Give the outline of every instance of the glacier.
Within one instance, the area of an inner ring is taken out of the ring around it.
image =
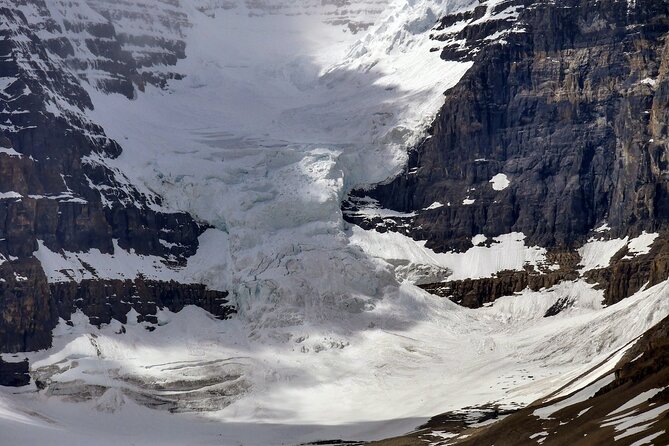
[[[368,232],[344,222],[340,204],[353,187],[385,181],[403,170],[407,149],[420,141],[439,109],[444,91],[456,84],[473,62],[443,61],[434,49],[445,41],[431,38],[437,18],[479,5],[474,0],[358,0],[343,14],[335,2],[201,0],[161,3],[153,9],[149,0],[127,0],[122,5],[160,16],[161,8],[177,9],[184,21],[176,30],[159,19],[152,21],[151,34],[183,37],[187,55],[174,66],[151,66],[148,70],[180,73],[163,88],[149,85],[133,98],[103,92],[94,81],[105,73],[80,72],[95,106],[88,116],[124,148],[120,158],[90,160],[109,165],[146,193],[163,196],[162,209],[187,212],[211,226],[200,238],[200,250],[182,270],[160,271],[160,277],[204,283],[213,289],[230,291],[239,313],[233,320],[219,322],[195,307],[177,314],[161,311],[157,329],[149,333],[141,322],[95,328],[79,313],[72,327],[60,321],[51,350],[26,354],[37,373],[57,383],[50,395],[0,390],[0,430],[16,443],[91,444],[175,444],[277,445],[338,438],[359,440],[376,439],[407,432],[434,414],[488,403],[517,408],[554,391],[625,348],[669,311],[666,282],[643,291],[616,306],[603,308],[601,291],[579,279],[549,289],[506,297],[481,310],[470,310],[422,291],[410,280],[421,267],[464,277],[488,277],[496,272],[546,262],[543,248],[525,245],[522,233],[499,237],[491,247],[477,246],[466,253],[436,253],[404,235]],[[101,20],[100,9],[116,7],[110,0],[66,1],[47,2],[54,16],[69,17],[74,9],[82,20]],[[43,251],[54,272],[80,260]],[[551,319],[543,317],[548,308],[565,297],[577,304]],[[136,274],[133,262],[147,261],[122,253],[118,274]],[[136,22],[120,20],[114,25],[128,33],[145,32]],[[110,260],[88,253],[80,259],[110,265]],[[498,0],[487,0],[489,21]]]

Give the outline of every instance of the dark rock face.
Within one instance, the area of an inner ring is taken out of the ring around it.
[[[224,319],[234,312],[227,300],[228,293],[207,290],[205,285],[155,281],[141,279],[133,280],[85,280],[80,283],[68,282],[50,284],[51,295],[57,304],[60,317],[68,321],[76,309],[82,310],[94,325],[108,324],[113,319],[126,324],[128,312],[133,308],[138,314],[138,322],[158,323],[156,313],[158,309],[168,309],[173,312],[178,312],[188,305],[194,305],[204,309],[220,319]]]
[[[51,332],[58,322],[58,311],[56,303],[50,292],[46,277],[39,262],[34,258],[28,258],[0,264],[0,313],[2,317],[0,321],[0,352],[13,352],[37,350],[51,346]]]
[[[666,228],[669,217],[669,160],[667,156],[669,123],[669,45],[665,39],[669,30],[669,5],[666,1],[569,0],[560,2],[514,1],[499,5],[520,7],[517,26],[524,31],[506,35],[503,42],[483,47],[477,54],[446,48],[443,57],[464,60],[472,57],[475,63],[459,84],[446,93],[446,101],[434,123],[430,138],[412,151],[405,174],[370,191],[355,191],[345,210],[355,209],[356,197],[369,196],[388,209],[418,213],[409,228],[401,229],[417,239],[428,240],[427,246],[438,251],[471,248],[471,237],[481,233],[491,237],[510,232],[524,232],[530,244],[568,250],[582,243],[595,226],[605,221],[612,227],[612,237]],[[498,23],[485,22],[454,37],[475,45]],[[505,174],[511,182],[505,190],[494,190],[489,181],[497,174]],[[376,225],[349,214],[349,220],[368,228]],[[446,205],[437,209],[423,210],[436,201]],[[447,16],[444,25],[461,19]]]
[[[537,273],[530,271],[502,271],[494,277],[477,279],[468,279],[423,285],[420,287],[433,294],[446,297],[463,306],[470,308],[478,308],[493,302],[500,297],[512,295],[527,289],[535,291],[550,287],[562,281],[575,279],[579,276],[574,271],[560,271],[544,273]]]
[[[0,357],[0,386],[17,387],[28,385],[30,382],[31,378],[29,374],[29,365],[28,361],[15,362],[5,362]]]
[[[204,286],[144,280],[111,281],[105,280],[50,284],[39,262],[34,256],[39,240],[52,252],[87,252],[95,248],[103,254],[114,254],[115,242],[120,248],[141,255],[158,256],[170,267],[182,266],[198,249],[198,238],[206,228],[186,213],[168,213],[160,210],[160,197],[141,192],[105,161],[119,156],[122,147],[86,116],[94,106],[83,84],[91,70],[102,74],[93,86],[106,93],[132,97],[148,83],[161,86],[171,76],[163,70],[159,76],[150,69],[157,64],[173,65],[186,54],[183,41],[161,39],[156,32],[150,32],[151,37],[129,33],[113,26],[112,19],[136,31],[133,22],[145,20],[141,8],[106,1],[92,2],[91,17],[64,14],[60,23],[52,15],[52,8],[81,8],[75,3],[50,3],[43,0],[18,0],[13,7],[0,7],[0,151],[0,340],[0,352],[30,351],[50,347],[52,331],[60,317],[68,321],[73,311],[80,308],[96,324],[108,323],[113,318],[124,322],[126,312],[133,308],[147,321],[155,321],[155,308],[167,308],[178,311],[186,305],[199,305],[221,318],[234,311],[225,298],[228,293],[208,291]],[[170,8],[171,1],[157,1],[154,6],[163,8],[169,16],[158,15],[162,26],[175,27],[177,37],[185,19]]]
[[[651,287],[669,279],[669,236],[662,234],[654,244],[649,254],[629,258],[626,248],[615,255],[608,267],[587,272],[585,275],[588,280],[595,283],[604,290],[604,304],[612,305],[632,295],[644,287]]]

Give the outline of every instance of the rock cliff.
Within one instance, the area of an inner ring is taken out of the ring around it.
[[[476,62],[459,84],[446,93],[445,103],[434,123],[429,137],[411,152],[405,172],[388,183],[352,193],[352,202],[345,205],[350,220],[368,227],[375,225],[354,216],[356,197],[370,196],[384,207],[406,213],[417,213],[407,231],[415,239],[428,240],[427,246],[440,251],[469,248],[475,234],[494,236],[516,231],[526,234],[531,244],[562,249],[580,246],[598,224],[609,223],[612,237],[666,228],[669,215],[665,204],[669,188],[667,164],[668,58],[669,5],[662,1],[594,1],[539,2],[518,0],[497,4],[494,9],[514,8],[518,15],[512,31],[485,47],[479,43],[500,24],[486,20],[478,26],[470,25],[452,39],[459,45],[444,49],[443,58],[468,58]],[[462,20],[473,21],[487,13],[484,5],[467,17],[445,17],[443,27]],[[444,205],[429,209],[436,202]]]
[[[527,288],[536,290],[579,277],[577,249],[593,237],[607,239],[637,236],[644,231],[662,233],[651,255],[631,258],[621,250],[606,268],[586,272],[588,280],[605,288],[605,303],[613,304],[646,286],[669,278],[664,247],[669,219],[669,146],[667,118],[669,111],[669,3],[662,1],[592,1],[540,2],[516,0],[478,6],[469,12],[443,17],[437,30],[462,29],[445,35],[447,43],[441,55],[446,60],[473,60],[473,66],[456,86],[445,93],[445,102],[424,142],[411,150],[405,172],[386,183],[353,191],[342,207],[346,219],[367,229],[401,232],[417,240],[426,240],[426,246],[438,252],[468,250],[477,233],[490,237],[522,231],[530,245],[546,247],[556,257],[574,257],[556,271],[502,272],[490,278],[448,281],[420,286],[468,307],[476,307]],[[401,213],[403,217],[371,218],[362,210],[370,203]],[[605,228],[603,235],[594,229]]]

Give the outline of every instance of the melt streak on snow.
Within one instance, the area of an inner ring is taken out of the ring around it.
[[[501,269],[522,269],[525,264],[542,264],[545,251],[525,245],[522,233],[496,237],[489,248],[478,246],[463,254],[436,254],[398,233],[382,235],[347,226],[341,218],[340,201],[353,186],[381,181],[402,170],[406,147],[418,141],[443,100],[442,93],[462,77],[471,64],[441,61],[428,34],[439,16],[479,4],[471,0],[359,1],[361,21],[376,23],[358,34],[332,20],[332,6],[307,1],[303,10],[289,2],[264,2],[266,9],[233,1],[201,0],[171,5],[156,2],[154,9],[179,8],[190,24],[184,30],[187,57],[170,69],[185,76],[169,82],[165,90],[150,86],[133,100],[89,88],[96,109],[89,116],[125,148],[119,160],[104,160],[136,183],[165,196],[167,209],[185,210],[214,226],[201,237],[201,249],[178,279],[202,281],[214,289],[229,290],[240,311],[236,320],[213,321],[202,311],[191,307],[178,314],[160,313],[158,328],[151,334],[130,315],[124,336],[118,322],[97,330],[80,314],[72,328],[61,322],[52,349],[27,356],[58,385],[60,396],[0,393],[0,430],[18,445],[51,441],[70,444],[122,444],[144,438],[158,444],[294,444],[327,438],[373,439],[406,432],[438,412],[492,402],[507,406],[529,403],[575,378],[628,343],[669,312],[666,283],[650,288],[612,308],[601,308],[602,292],[581,281],[563,283],[551,289],[502,298],[489,308],[471,311],[417,289],[401,272],[422,265],[450,272],[454,278],[487,277]],[[55,253],[38,251],[53,281],[63,265],[85,278],[82,261],[102,267],[116,261],[138,271],[154,261],[118,251],[111,260],[92,253]],[[219,392],[199,418],[191,414],[174,415],[144,407],[157,395],[202,404],[201,392]],[[542,316],[559,298],[575,302],[573,307],[548,320]],[[172,33],[155,21],[152,33]],[[99,395],[90,393],[94,386],[110,389]],[[170,272],[149,268],[158,278]],[[80,13],[95,16],[95,10],[83,8]],[[137,26],[120,20],[119,28]],[[141,389],[153,389],[154,395],[141,394]],[[147,1],[131,0],[129,8]]]

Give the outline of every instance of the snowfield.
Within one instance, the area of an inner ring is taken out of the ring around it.
[[[96,109],[89,116],[125,149],[118,160],[98,160],[122,171],[137,187],[163,196],[165,209],[186,211],[214,227],[202,235],[200,251],[182,271],[164,270],[152,259],[121,251],[106,257],[92,253],[52,253],[41,245],[38,254],[52,281],[67,279],[58,271],[68,268],[75,279],[86,278],[82,262],[94,265],[108,277],[132,277],[140,272],[229,291],[240,313],[230,321],[219,321],[191,306],[180,313],[160,312],[157,330],[149,332],[131,316],[123,334],[120,322],[95,329],[82,314],[57,327],[52,350],[26,354],[36,374],[53,381],[50,392],[0,390],[0,432],[8,444],[51,444],[290,445],[325,439],[374,440],[410,431],[427,418],[444,411],[491,403],[507,407],[523,406],[557,389],[622,349],[669,313],[667,282],[645,290],[615,306],[602,308],[602,292],[581,281],[562,283],[550,289],[501,298],[488,307],[472,311],[425,292],[411,282],[411,270],[424,268],[446,272],[454,278],[488,277],[498,271],[545,264],[545,249],[526,245],[524,234],[507,234],[463,253],[435,253],[401,234],[378,234],[346,224],[339,205],[351,187],[383,181],[401,171],[408,147],[420,140],[442,102],[443,92],[457,83],[472,64],[442,61],[429,34],[439,16],[479,5],[472,0],[361,1],[360,20],[376,24],[353,35],[349,27],[332,21],[330,7],[313,1],[296,13],[290,3],[258,12],[241,2],[201,0],[180,4],[191,25],[185,33],[187,58],[170,68],[186,76],[162,89],[149,87],[132,100],[88,87]],[[609,262],[615,247],[593,243],[584,248],[584,271]],[[567,298],[575,305],[551,319],[542,316],[556,301]],[[645,252],[655,239],[649,234],[629,243],[631,252]],[[509,181],[502,173],[490,182],[495,190],[507,188]],[[489,239],[483,235],[475,237],[475,246]]]

